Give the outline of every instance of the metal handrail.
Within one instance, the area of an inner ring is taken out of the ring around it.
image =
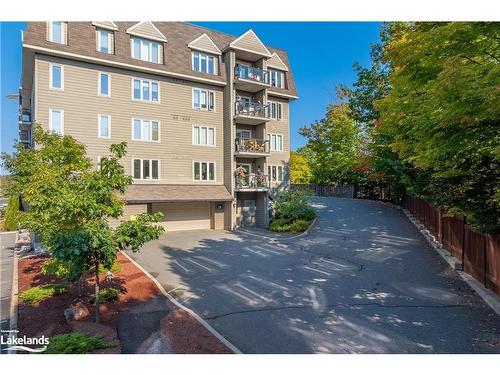
[[[252,102],[237,100],[235,104],[235,111],[237,115],[242,115],[260,117],[268,118],[270,116],[269,105],[255,102],[251,101]]]
[[[262,83],[269,84],[269,75],[267,71],[259,68],[245,66],[237,64],[235,67],[235,77],[238,78],[252,81]]]
[[[255,153],[269,153],[269,140],[265,139],[257,139],[235,138],[235,148],[236,152]]]
[[[237,175],[235,178],[236,188],[239,189],[266,188],[269,188],[269,180],[268,175],[250,173],[250,174]]]

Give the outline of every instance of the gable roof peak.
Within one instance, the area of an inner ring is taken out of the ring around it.
[[[210,37],[205,33],[204,33],[189,43],[188,46],[189,48],[205,52],[221,55],[221,51],[220,50]]]
[[[128,28],[126,31],[128,34],[162,42],[167,42],[166,36],[156,27],[152,21],[140,21],[140,22]]]
[[[288,71],[288,67],[287,66],[276,52],[274,52],[271,57],[272,58],[268,59],[266,63],[267,67],[274,68],[276,68],[284,71]]]
[[[236,49],[246,50],[252,52],[268,57],[271,57],[271,53],[260,39],[253,30],[254,29],[249,29],[244,33],[230,43],[229,47]]]

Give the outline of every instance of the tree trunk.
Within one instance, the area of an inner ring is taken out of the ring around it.
[[[96,323],[100,323],[99,310],[99,264],[100,263],[96,262],[95,267],[95,314],[95,319]]]
[[[81,276],[78,280],[78,297],[81,297],[82,295],[82,278]]]

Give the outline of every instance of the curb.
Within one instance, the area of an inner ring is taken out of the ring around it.
[[[192,316],[220,341],[229,349],[235,354],[242,354],[242,352],[231,343],[218,332],[211,326],[200,316],[195,312],[180,303],[166,291],[156,278],[155,278],[127,254],[123,251],[119,251],[132,263],[139,269],[150,279],[153,281],[163,295],[168,299],[175,305],[188,313]]]
[[[18,258],[17,254],[13,253],[13,272],[11,289],[10,308],[10,326],[9,328],[10,330],[9,337],[14,340],[17,336],[17,329],[18,307]],[[8,350],[8,354],[16,354],[16,352],[12,350]]]
[[[315,217],[307,229],[303,232],[296,235],[290,236],[277,237],[267,236],[263,234],[251,233],[253,232],[248,231],[236,230],[235,232],[243,233],[243,234],[252,236],[260,238],[265,238],[271,241],[278,241],[285,242],[291,239],[294,239],[302,237],[307,235],[316,223],[318,218],[316,217]],[[272,233],[274,232],[269,231]]]
[[[500,316],[500,297],[498,296],[490,290],[486,288],[478,281],[462,270],[463,266],[462,262],[453,257],[449,252],[445,250],[442,246],[421,223],[419,223],[409,211],[398,206],[394,206],[399,208],[411,223],[416,227],[430,245],[448,264],[479,296],[485,303],[491,307],[498,316]]]
[[[303,232],[294,236],[288,237],[282,240],[287,240],[299,238],[308,235],[310,231],[316,223],[318,218],[316,216],[311,223],[307,229]]]

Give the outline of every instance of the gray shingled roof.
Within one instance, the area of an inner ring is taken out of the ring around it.
[[[123,198],[129,203],[176,202],[211,201],[230,201],[233,199],[231,195],[228,191],[225,186],[219,185],[176,185],[154,184],[134,184],[129,186]]]

